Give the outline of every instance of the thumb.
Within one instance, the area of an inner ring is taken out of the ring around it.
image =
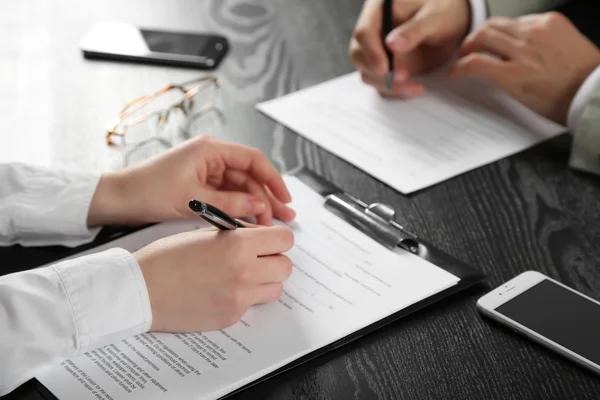
[[[422,9],[410,19],[390,32],[385,39],[387,45],[392,51],[400,53],[407,53],[412,51],[429,38],[429,36],[435,33],[436,23],[426,9]]]
[[[265,202],[260,198],[244,192],[226,191],[211,191],[207,193],[205,192],[199,200],[204,201],[218,208],[228,214],[234,217],[250,217],[260,215],[265,212],[267,206]]]

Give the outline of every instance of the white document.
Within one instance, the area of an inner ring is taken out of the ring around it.
[[[401,192],[408,193],[422,189],[478,167],[508,156],[564,132],[565,128],[540,117],[502,92],[475,80],[450,81],[439,76],[427,77],[419,80],[425,87],[425,94],[412,100],[393,100],[381,98],[373,88],[361,83],[358,73],[354,73],[257,105],[260,111]]]
[[[146,333],[82,355],[49,368],[37,378],[61,400],[173,399],[216,399],[295,360],[436,293],[457,284],[458,278],[406,251],[390,251],[324,208],[324,199],[295,177],[285,177],[294,200],[292,206],[297,212],[297,220],[289,225],[295,232],[295,246],[288,254],[294,264],[293,274],[285,283],[283,296],[276,302],[251,308],[238,323],[224,330],[183,334]],[[183,230],[195,229],[194,223],[182,222],[152,227],[154,234],[140,232],[132,244],[127,237],[114,242],[115,246],[139,248],[142,237],[155,239],[162,226],[168,227],[166,234],[172,234],[175,226]]]

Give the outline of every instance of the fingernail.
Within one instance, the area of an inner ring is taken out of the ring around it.
[[[256,199],[252,199],[249,203],[249,207],[250,213],[249,211],[248,216],[252,216],[262,214],[266,209],[266,205],[262,200]]]
[[[409,76],[408,72],[404,71],[397,71],[395,72],[394,73],[394,81],[397,83],[402,83],[408,80]]]
[[[288,207],[287,206],[288,211],[289,209],[290,219],[294,219],[296,216],[297,215],[295,211],[292,209]]]
[[[386,38],[386,42],[390,48],[394,51],[398,51],[399,52],[404,51],[408,48],[409,44],[408,40],[398,31],[392,31]]]

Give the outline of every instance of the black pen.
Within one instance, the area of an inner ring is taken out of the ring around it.
[[[393,0],[385,0],[384,3],[382,17],[382,32],[384,48],[388,59],[388,70],[387,74],[385,78],[385,88],[388,94],[391,93],[393,85],[394,77],[394,57],[392,52],[389,48],[386,43],[386,38],[393,28]]]
[[[245,225],[244,225],[224,212],[213,206],[207,203],[196,200],[191,200],[189,203],[189,208],[206,221],[221,230],[233,230],[239,228],[245,228]]]

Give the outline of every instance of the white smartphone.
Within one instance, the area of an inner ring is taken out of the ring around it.
[[[600,374],[600,303],[538,272],[528,271],[521,274],[479,299],[477,306],[481,313],[505,325],[548,348],[593,371]]]
[[[143,28],[130,24],[118,22],[100,21],[81,40],[80,46],[86,58],[92,58],[168,65],[193,67],[203,69],[215,69],[227,53],[229,48],[229,44],[226,38],[220,35],[194,32],[181,32]]]

